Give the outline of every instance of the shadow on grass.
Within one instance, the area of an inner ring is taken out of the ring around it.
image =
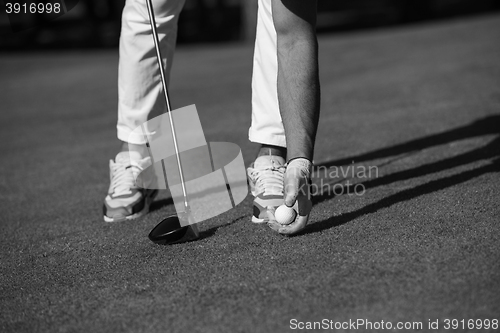
[[[245,218],[248,218],[248,215],[244,215],[230,221],[230,222],[217,226],[211,228],[200,232],[200,237],[196,240],[201,240],[212,236],[216,233],[218,229],[222,228],[227,227]],[[174,203],[172,197],[168,197],[153,202],[150,207],[150,212],[162,209],[164,207],[175,204]],[[220,215],[216,217],[219,219]]]
[[[166,198],[154,201],[150,206],[150,212],[151,212],[162,209],[162,208],[170,205],[174,205],[173,200],[171,197],[167,197],[169,198]]]
[[[231,226],[233,224],[245,218],[248,218],[248,215],[244,215],[234,219],[227,223],[222,224],[208,229],[200,232],[200,237],[197,239],[200,240],[213,236],[219,229]]]
[[[500,172],[500,114],[480,119],[468,125],[408,142],[362,154],[328,162],[315,167],[320,168],[327,168],[362,162],[378,159],[396,157],[416,153],[424,149],[465,139],[490,135],[498,135],[490,142],[484,146],[462,154],[434,162],[390,174],[386,176],[351,185],[342,185],[341,193],[355,193],[354,185],[362,184],[367,189],[388,185],[395,182],[419,177],[430,174],[481,161],[491,160],[489,164],[454,175],[431,181],[396,193],[364,207],[358,210],[311,224],[299,234],[312,233],[338,226],[349,222],[363,215],[370,214],[398,203],[410,200],[419,196],[435,192],[467,181],[487,173]],[[219,228],[231,225],[245,217],[240,217],[228,223],[208,229],[200,234],[200,239],[210,237],[216,233]],[[173,204],[172,198],[166,198],[154,202],[149,210],[154,211]],[[313,196],[314,205],[336,197],[335,193],[324,193]],[[334,183],[340,185],[340,181]]]
[[[454,175],[431,181],[396,193],[364,207],[358,210],[311,224],[303,233],[308,233],[320,231],[344,224],[366,214],[370,214],[398,203],[410,200],[419,196],[438,191],[467,181],[487,173],[500,172],[500,115],[496,115],[477,120],[469,125],[450,130],[445,132],[414,140],[405,143],[359,155],[328,162],[317,167],[327,168],[349,164],[354,161],[355,163],[383,158],[387,158],[403,154],[414,153],[427,148],[469,138],[495,134],[499,135],[486,145],[471,151],[456,156],[395,173],[379,178],[360,183],[367,189],[390,184],[399,181],[419,177],[476,162],[490,160],[489,164]],[[335,193],[327,193],[323,193],[313,197],[313,203],[317,204],[336,197]],[[354,193],[354,185],[347,186],[343,185],[341,193]]]

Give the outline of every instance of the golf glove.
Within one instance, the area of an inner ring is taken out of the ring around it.
[[[312,168],[312,163],[308,159],[302,158],[295,158],[287,163],[284,180],[284,202],[286,206],[291,207],[297,212],[295,220],[291,223],[287,225],[282,225],[275,220],[275,208],[270,206],[266,208],[269,219],[268,226],[281,234],[290,235],[294,234],[305,228],[308,221],[309,214],[312,208],[310,189]]]

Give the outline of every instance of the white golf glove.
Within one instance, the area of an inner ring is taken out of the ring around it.
[[[275,208],[271,206],[267,207],[267,212],[269,220],[269,227],[281,234],[290,235],[294,234],[305,228],[307,223],[312,206],[310,190],[312,167],[312,162],[304,158],[295,158],[288,162],[286,166],[286,170],[284,180],[284,202],[286,206],[293,207],[297,214],[295,219],[292,223],[285,225],[278,223],[275,218]]]

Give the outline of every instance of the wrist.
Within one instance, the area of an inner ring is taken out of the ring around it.
[[[306,171],[310,174],[312,170],[312,161],[304,157],[296,157],[287,161],[286,165],[287,169],[290,168],[302,170]]]
[[[307,142],[300,145],[294,144],[293,145],[291,141],[288,145],[287,152],[287,160],[290,161],[299,158],[304,158],[310,161],[314,160],[313,159],[313,151],[314,153],[313,144],[311,143],[307,143]],[[298,146],[301,148],[297,149],[297,147]]]

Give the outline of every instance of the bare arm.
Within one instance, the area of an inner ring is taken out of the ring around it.
[[[315,138],[318,124],[320,103],[320,89],[318,67],[318,47],[316,35],[316,0],[272,0],[273,18],[277,36],[278,70],[278,98],[286,136],[287,146],[287,160],[299,157],[303,157],[312,161],[313,157]]]
[[[315,140],[318,124],[320,104],[320,90],[318,66],[318,46],[315,29],[316,21],[316,0],[272,0],[273,19],[277,35],[278,77],[278,100],[286,137],[288,163],[284,181],[284,202],[286,206],[293,207],[298,213],[294,221],[287,225],[282,225],[275,220],[273,207],[268,207],[269,226],[280,233],[290,235],[297,233],[306,226],[312,206],[309,189],[309,181],[311,174]]]

